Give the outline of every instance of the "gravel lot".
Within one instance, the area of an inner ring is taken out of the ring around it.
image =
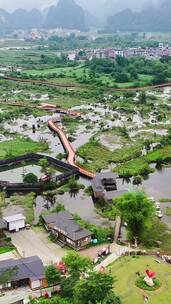
[[[40,229],[36,228],[34,231],[33,229],[27,230],[23,230],[19,232],[15,233],[13,233],[7,234],[12,238],[12,242],[17,249],[19,253],[22,257],[27,257],[36,255],[40,257],[45,265],[49,264],[53,262],[57,262],[66,254],[66,250],[65,250],[56,244],[51,242],[48,238],[48,234],[44,231]]]

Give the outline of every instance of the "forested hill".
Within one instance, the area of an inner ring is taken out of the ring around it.
[[[4,10],[0,9],[0,32],[11,30],[20,29],[26,29],[43,27],[48,28],[55,28],[59,27],[69,29],[73,29],[84,30],[97,23],[97,19],[91,14],[85,10],[80,6],[73,0],[59,0],[57,5],[52,6],[46,10],[46,14],[43,13],[36,9],[33,9],[29,12],[23,9],[18,9],[12,13],[9,13]]]
[[[26,29],[36,27],[40,27],[42,24],[42,16],[39,10],[35,9],[33,9],[30,11],[29,12],[23,9],[18,9],[12,13],[9,13],[4,10],[0,9],[0,31],[16,29]]]
[[[171,31],[171,2],[170,0],[166,0],[158,7],[153,7],[151,6],[145,9],[140,12],[134,12],[130,9],[124,10],[117,14],[113,16],[108,18],[107,22],[107,26],[109,30],[116,31],[147,31],[154,32],[158,31],[169,32]]]
[[[83,30],[86,28],[85,17],[85,13],[83,9],[78,5],[76,3],[74,0],[59,0],[57,6],[52,6],[49,10],[47,17],[46,23],[45,25],[50,28],[55,27],[62,27],[72,29],[78,29]]]

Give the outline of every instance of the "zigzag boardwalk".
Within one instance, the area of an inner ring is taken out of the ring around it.
[[[84,169],[76,164],[75,159],[76,154],[65,133],[58,125],[57,127],[56,120],[54,119],[50,119],[48,122],[49,127],[56,133],[57,133],[60,138],[63,145],[68,154],[67,161],[69,164],[77,168],[78,168],[79,172],[83,175],[89,178],[94,178],[95,176],[95,174]]]

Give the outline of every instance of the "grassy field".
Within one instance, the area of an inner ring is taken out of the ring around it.
[[[77,66],[77,67],[49,68],[42,70],[24,70],[22,74],[23,74],[23,78],[25,76],[30,77],[34,76],[39,77],[43,77],[48,79],[50,77],[52,81],[65,84],[67,83],[71,84],[75,84],[79,83],[81,78],[84,77],[89,77],[89,73],[90,73],[89,69],[84,67],[85,66]],[[139,75],[139,79],[135,82],[120,83],[116,82],[112,76],[107,74],[101,75],[103,74],[98,74],[96,78],[93,80],[100,81],[103,85],[111,87],[116,86],[118,87],[116,88],[128,88],[138,86],[145,86],[151,83],[152,77],[153,76],[147,75]],[[52,79],[52,74],[57,75],[53,78]]]
[[[157,149],[150,153],[145,157],[146,161],[148,161],[150,163],[154,162],[161,161],[164,163],[168,163],[171,162],[171,145],[167,145],[169,146],[166,146],[160,149]]]
[[[43,151],[47,149],[47,144],[42,142],[35,142],[29,139],[15,139],[17,140],[13,140],[5,141],[0,143],[0,159],[8,158],[9,157],[13,157],[29,153],[35,153],[33,152]]]
[[[143,294],[148,294],[149,298],[149,304],[167,304],[171,303],[171,265],[164,263],[159,264],[155,262],[155,258],[151,257],[139,257],[135,258],[131,257],[124,257],[112,264],[110,267],[112,274],[117,278],[117,282],[115,284],[115,291],[121,298],[124,304],[139,304],[144,303]],[[161,283],[159,290],[149,292],[141,290],[134,285],[138,277],[135,272],[139,272],[144,275],[144,270],[148,269],[147,268],[147,264],[149,269],[156,272],[157,276]]]
[[[139,175],[146,175],[150,173],[154,172],[154,171],[145,160],[141,158],[137,158],[137,159],[130,160],[129,162],[119,165],[114,169],[119,173],[119,177],[120,176],[126,177],[125,176],[129,177]]]
[[[110,163],[117,163],[127,161],[137,157],[141,155],[141,146],[139,145],[134,144],[136,145],[125,146],[124,148],[118,149],[113,152],[111,151],[101,144],[97,142],[94,142],[90,140],[90,142],[84,145],[78,149],[77,154],[85,160],[84,166],[88,169],[89,169],[95,172],[107,167]]]

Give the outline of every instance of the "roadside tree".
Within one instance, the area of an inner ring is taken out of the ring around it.
[[[129,235],[128,235],[130,240],[132,241],[136,239],[137,239],[140,243],[145,230],[150,228],[151,226],[152,221],[154,218],[155,213],[155,209],[152,202],[151,201],[147,196],[145,192],[141,191],[133,191],[127,193],[120,197],[115,200],[116,206],[122,218],[127,224],[128,231]]]
[[[112,276],[105,273],[95,272],[91,272],[86,278],[82,279],[79,280],[75,287],[74,292],[74,303],[77,304],[85,304],[89,303],[93,304],[104,303],[104,301],[107,297],[112,291],[114,282],[115,282],[114,278]]]
[[[60,283],[61,279],[61,276],[59,271],[54,265],[50,265],[45,268],[45,273],[48,283],[50,286],[54,286]]]

